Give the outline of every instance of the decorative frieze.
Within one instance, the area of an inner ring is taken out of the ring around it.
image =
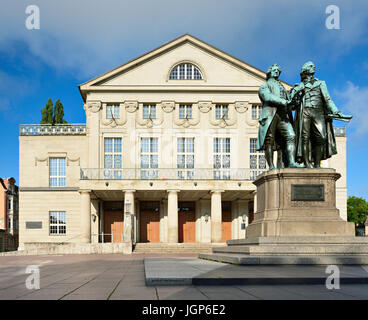
[[[130,113],[136,112],[138,108],[138,101],[125,101],[123,105],[125,106],[125,110]]]
[[[172,112],[175,108],[175,102],[173,101],[162,101],[161,103],[161,107],[164,112],[168,113]]]
[[[125,103],[120,103],[119,106],[120,110],[119,113],[119,118],[113,118],[115,117],[109,118],[106,117],[107,113],[106,111],[108,103],[103,103],[103,110],[101,120],[102,124],[106,126],[117,127],[115,126],[120,126],[124,125],[127,121],[127,111],[128,111],[126,106]],[[125,109],[124,107],[125,105]]]
[[[198,107],[200,111],[204,113],[208,113],[212,108],[212,102],[210,101],[199,101],[198,103]]]
[[[186,118],[180,119],[180,113],[179,115],[180,110],[179,103],[175,109],[174,117],[174,121],[175,125],[184,127],[185,128],[198,125],[200,121],[200,114],[199,109],[197,104],[192,104],[192,117],[190,118]]]
[[[98,100],[94,101],[89,101],[85,103],[84,108],[86,112],[92,112],[94,113],[99,112],[102,107],[102,105],[101,101],[97,101]]]
[[[249,106],[249,102],[247,101],[236,101],[235,104],[235,108],[237,112],[242,113],[246,112],[248,110]]]

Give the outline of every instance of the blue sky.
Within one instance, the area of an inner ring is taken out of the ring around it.
[[[316,65],[316,77],[326,81],[332,98],[343,113],[351,113],[354,117],[347,127],[348,194],[368,198],[368,171],[366,167],[368,156],[368,39],[368,2],[364,0],[341,0],[298,2],[294,0],[255,1],[235,0],[218,1],[208,0],[189,0],[185,1],[169,0],[143,1],[47,0],[0,0],[0,120],[3,136],[1,140],[0,177],[14,176],[18,180],[19,147],[18,138],[19,124],[39,123],[41,116],[40,112],[50,96],[54,101],[61,99],[65,109],[65,119],[72,123],[85,123],[82,99],[78,90],[78,85],[129,60],[155,48],[183,34],[188,33],[263,70],[273,63],[277,63],[283,68],[281,79],[291,83],[298,83],[300,68],[305,61],[312,60]],[[25,26],[26,15],[25,8],[31,4],[40,7],[40,30],[28,30]],[[326,29],[326,7],[332,4],[340,8],[340,30]]]

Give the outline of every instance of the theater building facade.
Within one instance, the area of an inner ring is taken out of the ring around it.
[[[266,73],[189,35],[184,35],[115,69],[82,84],[79,88],[84,104],[86,123],[54,126],[40,125],[20,125],[20,168],[19,223],[20,247],[27,243],[48,243],[59,242],[101,243],[129,241],[175,243],[179,242],[222,243],[230,239],[244,238],[256,206],[254,202],[256,189],[252,182],[257,175],[267,170],[264,154],[256,151],[260,102],[257,91],[266,78]],[[342,217],[346,220],[346,140],[344,127],[335,128],[338,151],[338,155],[324,162],[322,166],[335,168],[343,175],[337,182],[337,206]],[[284,83],[285,88],[290,89],[290,85]]]

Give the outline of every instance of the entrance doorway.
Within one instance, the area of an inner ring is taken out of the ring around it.
[[[123,201],[111,201],[107,202],[104,202],[104,242],[112,242],[116,243],[119,242],[123,242],[124,222],[123,205]]]
[[[195,215],[195,202],[179,202],[178,205],[179,212],[178,213],[178,238],[179,242],[185,242],[183,243],[191,242],[196,242]]]
[[[232,224],[231,209],[231,202],[222,202],[222,242],[226,242],[227,240],[231,240],[231,233],[232,229],[231,228]]]
[[[140,242],[160,242],[160,203],[157,201],[145,201],[140,203]]]

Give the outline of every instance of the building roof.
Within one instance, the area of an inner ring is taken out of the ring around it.
[[[125,63],[86,82],[79,85],[80,92],[84,101],[86,100],[86,92],[89,88],[97,85],[125,71],[125,70],[133,68],[146,62],[158,56],[188,42],[234,65],[258,77],[266,80],[266,72],[263,71],[213,46],[189,34],[185,34],[163,45],[140,56]],[[282,83],[288,87],[292,85],[282,81]]]

